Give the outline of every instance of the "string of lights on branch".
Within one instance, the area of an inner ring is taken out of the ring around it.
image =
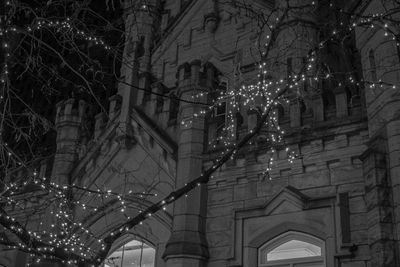
[[[86,32],[78,29],[72,25],[70,19],[66,18],[65,20],[49,20],[39,19],[34,22],[32,26],[27,26],[26,29],[29,32],[34,32],[38,30],[47,29],[55,29],[56,32],[67,33],[71,34],[73,37],[77,37],[83,40],[94,43],[96,45],[100,46],[106,50],[110,50],[112,48],[107,45],[101,38],[93,36]]]

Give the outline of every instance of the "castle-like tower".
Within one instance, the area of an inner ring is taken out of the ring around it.
[[[276,106],[277,121],[285,133],[286,144],[297,157],[289,162],[286,147],[277,148],[272,155],[266,151],[266,137],[262,134],[214,173],[208,184],[201,184],[188,195],[166,206],[164,210],[153,214],[115,241],[111,250],[118,259],[124,245],[134,240],[143,242],[151,253],[145,263],[155,267],[216,266],[244,267],[257,266],[391,267],[400,266],[400,199],[400,95],[397,87],[400,77],[399,49],[396,41],[384,37],[384,29],[373,30],[355,26],[354,34],[345,41],[347,45],[332,44],[321,50],[321,57],[330,64],[317,66],[339,75],[340,79],[360,82],[347,84],[327,79],[311,79],[305,83],[301,94],[291,91],[285,96],[290,101]],[[200,175],[216,161],[223,147],[215,141],[223,125],[227,123],[229,106],[213,111],[213,115],[192,117],[220,90],[234,90],[258,74],[254,44],[266,37],[256,30],[258,25],[241,6],[233,6],[218,0],[152,0],[148,1],[126,1],[124,17],[126,25],[126,41],[118,93],[110,98],[108,113],[96,114],[93,135],[89,133],[85,123],[92,116],[90,107],[81,101],[72,98],[57,105],[57,150],[52,167],[51,176],[54,182],[94,189],[107,189],[124,195],[130,204],[125,206],[122,200],[106,200],[100,209],[89,211],[77,207],[74,215],[93,235],[103,237],[118,230],[128,217],[133,217]],[[309,56],[309,51],[320,45],[323,35],[317,26],[337,19],[331,9],[322,9],[317,12],[299,15],[296,19],[301,22],[282,29],[271,52],[278,60],[270,66],[271,79],[289,78],[300,70]],[[256,126],[259,117],[256,112],[243,106],[236,107],[230,138],[237,141]],[[364,1],[360,4],[351,1],[341,7],[349,13],[366,14],[385,13],[380,1]],[[4,266],[23,266],[28,261],[15,251],[3,252]],[[254,1],[253,7],[272,10],[285,1]],[[82,203],[96,203],[96,197],[72,193],[71,198]],[[33,218],[31,224],[51,223],[51,218],[42,214]],[[50,169],[50,163],[43,163],[41,177]],[[268,158],[274,158],[274,166],[270,171]],[[23,218],[23,212],[16,207],[14,213]],[[97,248],[96,242],[89,240],[87,246]],[[45,266],[58,266],[51,261]],[[307,73],[312,74],[315,69],[310,68]],[[135,252],[135,244],[128,247]],[[340,73],[352,73],[342,77]]]

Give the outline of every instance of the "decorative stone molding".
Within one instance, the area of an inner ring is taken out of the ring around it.
[[[332,238],[334,235],[331,216],[322,216],[322,214],[327,214],[327,210],[332,209],[336,196],[332,195],[319,199],[313,199],[303,194],[298,190],[293,187],[289,186],[284,188],[272,197],[263,205],[257,206],[250,209],[246,208],[236,209],[233,214],[235,220],[234,235],[236,236],[234,244],[232,244],[232,252],[229,266],[257,266],[257,249],[268,241],[279,235],[289,231],[295,231],[309,234],[317,237],[326,242],[327,260],[331,261],[333,257],[333,253],[335,244]],[[294,223],[293,216],[300,213],[307,216],[300,216]],[[332,266],[330,262],[327,266]]]
[[[214,12],[213,12],[206,14],[204,17],[204,23],[206,28],[209,33],[214,34],[218,26],[219,20],[219,16]]]

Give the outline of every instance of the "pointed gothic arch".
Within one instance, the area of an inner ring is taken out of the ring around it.
[[[126,267],[130,266],[151,267],[155,267],[156,257],[156,248],[150,243],[146,240],[134,236],[130,236],[125,238],[117,248],[113,250],[106,259],[104,263],[103,267]]]

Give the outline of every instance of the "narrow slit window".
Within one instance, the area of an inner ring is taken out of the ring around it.
[[[290,58],[287,58],[287,77],[288,79],[292,78],[293,70],[293,65],[292,58],[288,57]]]
[[[375,53],[373,49],[372,48],[369,52],[369,59],[371,75],[372,81],[377,81],[377,73],[376,68]]]

